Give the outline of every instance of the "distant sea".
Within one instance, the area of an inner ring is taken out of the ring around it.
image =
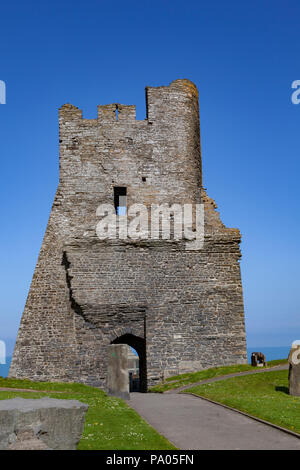
[[[6,364],[0,364],[0,376],[5,377],[7,377],[9,370],[11,359],[12,359],[10,355],[9,357],[6,357]]]
[[[266,356],[266,360],[268,361],[278,359],[283,359],[287,358],[289,353],[290,347],[266,347],[259,346],[255,347],[252,347],[247,349],[248,360],[249,364],[251,362],[250,358],[252,352],[261,352]],[[11,357],[7,357],[6,360],[6,364],[0,364],[0,376],[5,377],[7,377],[9,370],[11,359]]]

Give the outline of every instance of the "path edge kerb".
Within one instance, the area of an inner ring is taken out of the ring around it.
[[[257,417],[237,409],[221,403],[191,392],[190,392],[183,391],[179,393],[182,394],[190,395],[196,398],[205,400],[211,403],[222,407],[238,413],[263,424],[267,425],[276,429],[284,432],[300,439],[300,434],[297,433],[288,429],[275,424]]]
[[[162,393],[166,394],[175,393],[180,393],[191,388],[192,387],[209,383],[214,382],[220,381],[236,377],[244,376],[249,375],[255,375],[256,373],[260,373],[267,372],[275,370],[288,370],[288,364],[281,364],[278,365],[261,369],[244,371],[217,376],[206,379],[179,387],[171,389],[161,392],[150,392],[153,393]]]

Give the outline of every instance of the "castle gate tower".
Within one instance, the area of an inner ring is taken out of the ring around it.
[[[83,119],[81,110],[70,104],[61,107],[59,115],[60,135],[59,184],[23,314],[12,361],[9,376],[44,381],[64,381],[81,382],[107,389],[107,347],[113,343],[126,343],[135,348],[140,358],[141,390],[145,391],[164,377],[214,366],[247,362],[242,288],[239,262],[240,256],[240,231],[223,226],[214,201],[207,196],[202,185],[198,92],[194,84],[186,79],[174,81],[168,86],[146,88],[146,120],[136,120],[135,106],[116,104],[98,106],[98,119]],[[204,247],[188,251],[184,239],[100,239],[95,228],[101,219],[98,207],[103,204],[110,204],[116,212],[116,220],[134,204],[142,204],[149,208],[154,204],[177,205],[204,204]]]

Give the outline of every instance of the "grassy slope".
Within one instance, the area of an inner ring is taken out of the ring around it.
[[[232,373],[248,371],[249,370],[261,370],[260,366],[255,368],[248,364],[238,365],[216,367],[192,373],[188,373],[175,376],[169,377],[164,384],[159,384],[150,388],[149,391],[151,392],[162,393],[169,390],[178,388],[182,386],[192,384],[204,380],[219,376],[224,376]],[[276,366],[277,365],[287,363],[287,360],[276,360],[268,362],[268,367]]]
[[[96,388],[90,387],[80,384],[46,383],[12,379],[4,379],[0,377],[0,387],[7,387],[40,390],[47,390],[47,392],[41,392],[37,393],[31,392],[0,391],[0,399],[6,399],[18,397],[29,398],[39,398],[45,396],[51,396],[52,398],[69,399],[75,399],[83,402],[89,404],[83,435],[78,447],[81,450],[149,450],[176,449],[173,445],[150,426],[132,409],[122,400],[113,397],[109,397],[102,391]]]
[[[272,371],[259,374],[238,377],[232,378],[217,382],[193,387],[186,390],[196,394],[227,405],[291,430],[300,434],[300,397],[293,397],[288,394],[288,370],[282,371]]]

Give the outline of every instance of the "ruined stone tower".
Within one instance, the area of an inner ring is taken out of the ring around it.
[[[246,362],[246,348],[242,288],[239,261],[240,232],[236,229],[226,228],[219,219],[214,201],[207,196],[202,186],[198,93],[194,84],[188,80],[175,80],[168,86],[146,88],[146,120],[135,120],[135,106],[112,104],[98,107],[98,119],[83,119],[81,110],[70,104],[63,105],[59,113],[60,132],[60,168],[59,184],[21,322],[9,376],[36,380],[81,382],[106,388],[107,378],[107,346],[112,343],[126,343],[136,348],[140,359],[141,389],[145,391],[163,377],[214,366]],[[104,203],[116,204],[119,195],[126,195],[126,205],[139,204],[205,204],[205,240],[203,249],[187,251],[182,240],[99,240],[95,228],[99,219],[96,214],[97,207]]]

